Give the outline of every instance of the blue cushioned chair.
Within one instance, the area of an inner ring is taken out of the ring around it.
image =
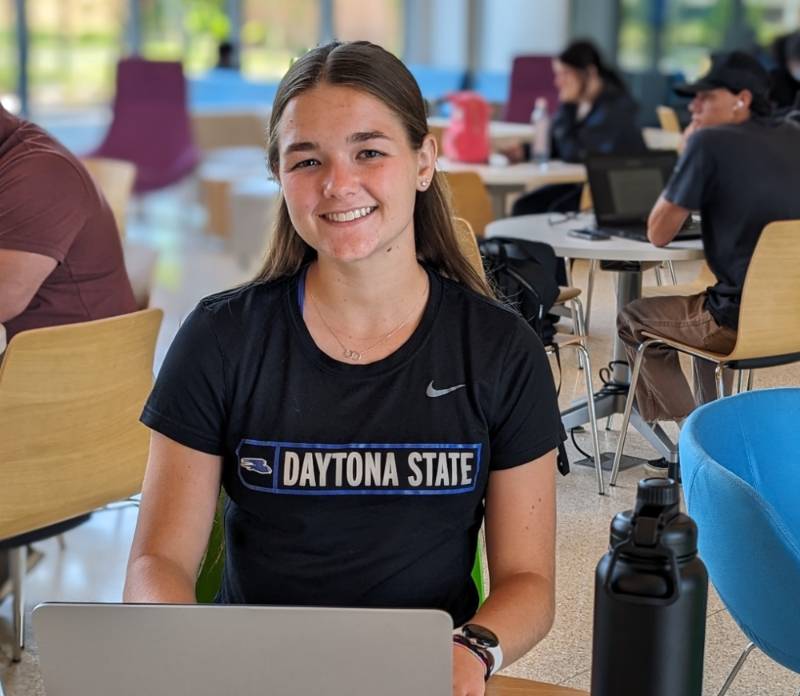
[[[680,455],[687,508],[699,528],[699,550],[714,585],[733,618],[751,641],[720,692],[724,694],[754,645],[783,666],[800,673],[800,388],[753,391],[710,403],[694,411],[686,421],[680,435]]]

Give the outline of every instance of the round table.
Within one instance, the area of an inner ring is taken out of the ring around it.
[[[440,156],[437,161],[437,169],[447,172],[472,171],[480,176],[492,199],[495,218],[502,218],[506,215],[505,202],[508,194],[530,191],[549,184],[580,183],[586,181],[586,170],[584,165],[553,160],[542,164],[528,162],[513,164],[476,164],[453,161]]]
[[[485,233],[487,237],[509,237],[546,243],[552,246],[557,255],[564,258],[630,262],[652,262],[698,260],[705,258],[701,240],[673,242],[665,247],[657,247],[649,243],[614,237],[604,240],[592,240],[570,236],[569,230],[594,226],[594,216],[589,214],[570,216],[558,214],[542,214],[501,219],[489,224]],[[634,263],[630,267],[617,271],[617,314],[628,302],[641,297],[642,269]],[[677,452],[674,444],[659,426],[650,426],[639,418],[635,411],[630,421],[654,447],[670,462],[677,461]],[[595,398],[596,417],[600,418],[624,411],[626,394],[601,394]],[[588,408],[582,402],[562,412],[562,419],[567,429],[589,422]],[[626,385],[629,381],[628,364],[614,364],[612,372],[614,382]],[[626,361],[624,346],[615,332],[613,361]]]

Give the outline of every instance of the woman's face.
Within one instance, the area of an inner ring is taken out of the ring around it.
[[[431,136],[427,137],[419,151],[412,149],[400,118],[380,100],[366,93],[349,87],[321,84],[292,99],[287,105],[278,124],[279,163],[278,175],[292,223],[304,241],[317,251],[319,256],[349,263],[366,259],[397,244],[414,244],[413,214],[416,194],[432,179],[437,147]]]
[[[552,62],[552,67],[554,75],[554,84],[558,91],[559,95],[559,101],[563,103],[574,103],[580,101],[584,88],[584,77],[581,71],[566,64],[555,58]]]

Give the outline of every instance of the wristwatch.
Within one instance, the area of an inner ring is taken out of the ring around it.
[[[478,624],[471,623],[464,625],[453,633],[453,641],[469,649],[483,661],[486,667],[485,677],[486,681],[502,667],[503,655],[497,636],[489,629]]]

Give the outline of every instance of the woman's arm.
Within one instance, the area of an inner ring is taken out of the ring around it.
[[[486,542],[490,579],[490,594],[471,622],[488,627],[497,635],[503,652],[504,664],[510,664],[524,654],[547,634],[553,623],[555,611],[555,541],[556,519],[555,487],[556,455],[554,451],[518,467],[494,471],[490,475],[486,500]]]
[[[144,481],[141,506],[128,564],[123,600],[127,602],[156,603],[194,603],[196,575],[206,547],[213,522],[221,479],[221,458],[189,448],[153,431],[151,438],[150,453]]]

